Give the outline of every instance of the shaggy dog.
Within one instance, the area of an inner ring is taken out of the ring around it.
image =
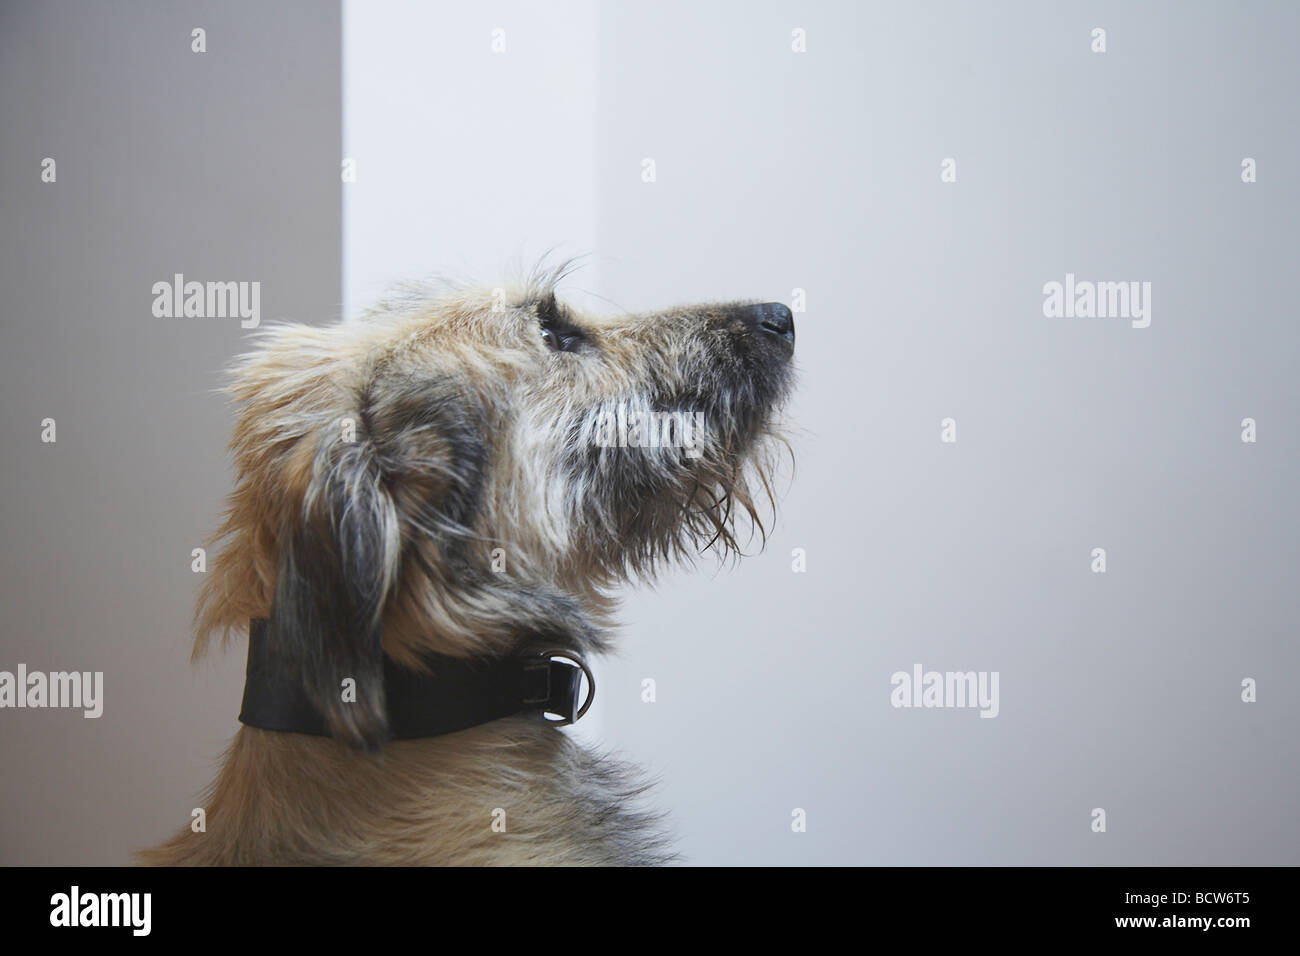
[[[196,657],[213,635],[240,635],[258,618],[277,659],[318,710],[330,736],[241,727],[206,798],[206,831],[185,830],[139,857],[149,864],[647,864],[673,858],[658,816],[640,807],[643,785],[629,768],[579,747],[540,712],[523,712],[442,736],[391,740],[384,667],[429,671],[436,659],[493,659],[553,647],[577,656],[606,648],[613,587],[707,548],[737,554],[736,516],[759,523],[752,491],[770,491],[775,412],[791,387],[794,332],[792,313],[781,304],[706,304],[602,320],[580,314],[556,298],[557,269],[510,290],[454,290],[386,302],[360,320],[322,328],[294,325],[270,328],[238,366],[231,390],[241,406],[232,444],[239,480],[214,544],[221,547],[198,600]]]

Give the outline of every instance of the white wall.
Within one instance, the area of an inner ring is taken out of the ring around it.
[[[719,572],[708,561],[626,601],[618,658],[601,663],[596,732],[662,778],[657,801],[672,813],[687,859],[700,863],[1203,864],[1296,862],[1297,696],[1284,689],[1249,706],[1239,700],[1240,680],[1294,668],[1295,456],[1285,429],[1300,416],[1293,357],[1300,349],[1292,302],[1297,127],[1287,122],[1300,14],[1292,4],[1107,3],[611,2],[572,4],[348,4],[346,131],[362,180],[348,191],[347,264],[351,307],[384,280],[451,266],[494,280],[504,260],[564,240],[594,249],[603,268],[578,282],[633,310],[731,296],[786,301],[805,288],[809,308],[797,316],[800,384],[790,408],[798,470],[765,553]],[[1153,325],[1045,318],[1041,288],[1071,271],[1091,279],[1152,281],[1157,300]],[[926,670],[999,672],[1000,714],[892,708],[891,675],[920,663]],[[1243,446],[1236,425],[1244,415],[1275,424],[1271,440]],[[1248,155],[1276,174],[1244,186],[1239,163]],[[1092,547],[1113,555],[1107,575],[1091,573]],[[960,443],[941,444],[939,422],[956,419]],[[1107,27],[1110,52],[1091,52],[1091,30]],[[490,30],[506,28],[508,52],[490,54]],[[1093,834],[1091,808],[1107,809],[1110,832]],[[658,702],[641,703],[640,680],[657,680]],[[807,810],[807,833],[791,832],[791,809]],[[807,551],[807,573],[792,573],[792,549]],[[641,181],[645,157],[657,160],[658,182]],[[806,53],[791,49],[792,29],[807,29]],[[940,179],[944,158],[956,158],[957,182]]]
[[[591,306],[600,268],[595,256],[596,204],[596,68],[595,17],[591,0],[563,0],[551,3],[437,3],[412,0],[345,0],[343,7],[344,156],[355,159],[357,180],[344,186],[344,315],[355,316],[398,282],[445,276],[494,286],[527,271],[544,254],[584,256],[584,267],[566,282],[566,293],[580,306]],[[599,706],[568,732],[591,742],[602,736]],[[495,30],[504,30],[505,52],[494,52]]]
[[[588,254],[595,246],[595,65],[594,12],[590,0],[564,0],[552,3],[436,3],[407,0],[346,0],[344,7],[344,155],[356,160],[357,181],[344,187],[344,262],[346,314],[355,315],[395,282],[448,274],[496,285],[558,243],[563,254]],[[594,288],[597,272],[594,262],[573,281],[574,288]],[[493,52],[493,30],[504,30],[505,52]]]

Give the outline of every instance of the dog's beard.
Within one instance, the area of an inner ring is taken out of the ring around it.
[[[779,434],[767,433],[758,441],[747,455],[735,459],[729,458],[707,468],[695,481],[685,506],[681,529],[674,546],[679,555],[693,550],[702,553],[715,552],[722,562],[743,557],[756,535],[760,551],[766,545],[769,523],[775,518],[776,498],[773,486],[781,451],[791,452],[788,442]]]
[[[655,449],[618,448],[581,455],[583,472],[574,483],[573,504],[583,515],[577,525],[585,530],[574,541],[578,562],[593,572],[603,586],[636,579],[651,580],[669,566],[693,564],[701,555],[714,554],[723,564],[764,548],[775,505],[774,481],[789,444],[775,428],[764,422],[757,430],[753,438],[730,431],[712,437],[697,459],[688,457],[683,448]]]

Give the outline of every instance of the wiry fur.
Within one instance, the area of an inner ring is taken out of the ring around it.
[[[543,641],[582,653],[604,649],[614,586],[707,548],[734,554],[738,516],[759,523],[751,487],[767,490],[773,412],[790,387],[790,344],[753,328],[743,304],[704,305],[604,320],[578,315],[554,299],[560,268],[510,291],[457,289],[387,302],[358,321],[325,328],[289,325],[270,328],[237,366],[231,391],[241,406],[232,444],[239,480],[214,542],[221,549],[199,597],[195,656],[203,654],[210,636],[242,635],[251,617],[269,617],[268,642],[311,691],[337,740],[240,728],[206,800],[207,832],[185,830],[141,858],[155,864],[368,863],[650,863],[670,856],[654,816],[636,808],[643,786],[618,763],[587,753],[539,716],[518,716],[443,737],[387,743],[381,657],[421,668],[428,653],[463,656],[521,652]],[[705,429],[698,459],[677,448],[600,448],[594,438],[600,413],[622,404],[628,409],[704,412]],[[539,326],[562,330],[569,351],[549,348]],[[343,704],[337,690],[343,677],[355,678],[359,699]],[[495,808],[507,810],[507,833],[491,831]]]

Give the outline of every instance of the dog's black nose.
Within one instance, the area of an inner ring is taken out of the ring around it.
[[[794,320],[790,309],[782,303],[765,303],[757,305],[745,306],[743,312],[745,319],[758,330],[780,337],[793,344],[795,340]]]

